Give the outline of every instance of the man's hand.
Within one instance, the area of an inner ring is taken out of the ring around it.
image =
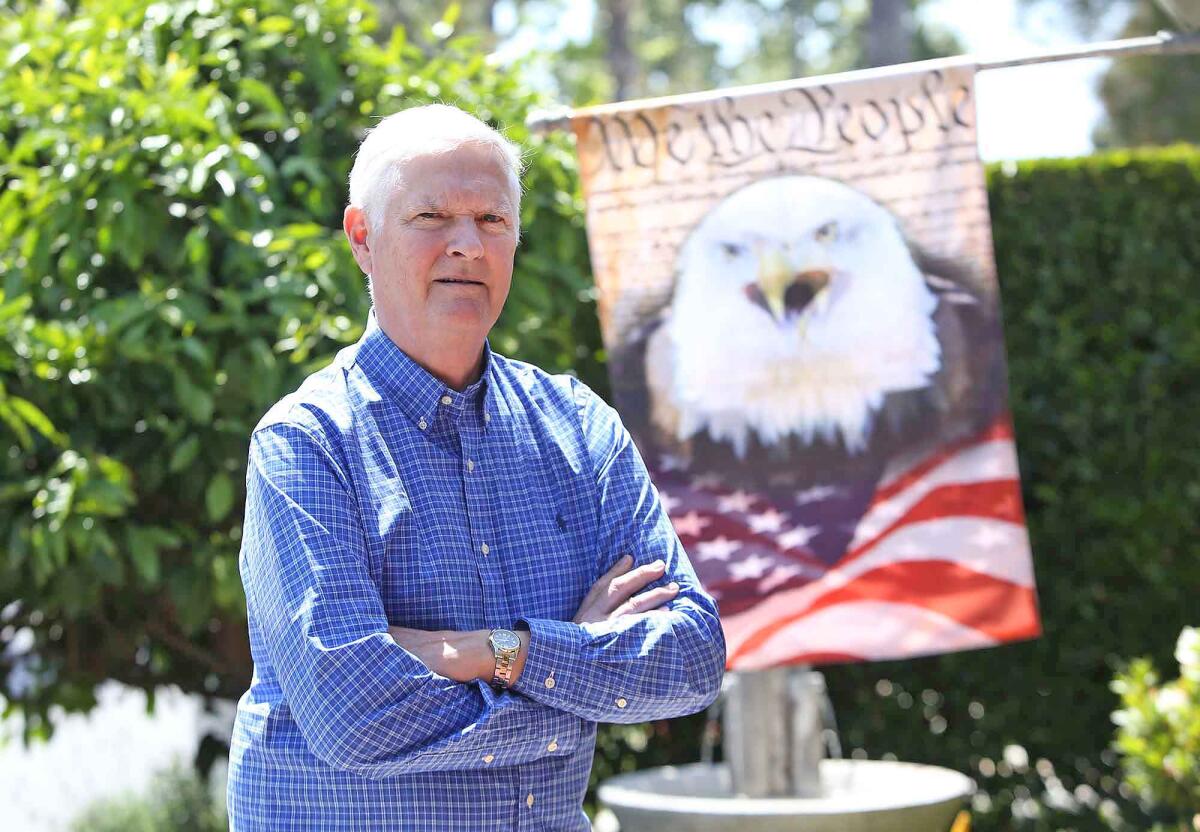
[[[635,595],[640,590],[661,577],[665,569],[665,564],[661,559],[632,570],[633,558],[624,554],[613,568],[596,582],[586,596],[572,621],[578,624],[603,621],[627,614],[640,613],[656,610],[674,598],[678,593],[679,588],[676,582]]]

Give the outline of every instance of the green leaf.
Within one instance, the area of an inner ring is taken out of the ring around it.
[[[31,427],[56,444],[64,444],[65,438],[55,428],[49,419],[37,406],[25,399],[14,396],[9,396],[6,401],[17,414]]]
[[[176,366],[174,374],[174,388],[176,397],[189,417],[196,423],[205,424],[211,421],[214,405],[213,394],[193,383],[183,368]]]
[[[212,477],[205,492],[205,502],[209,520],[213,522],[219,522],[227,516],[233,505],[234,495],[234,490],[231,478],[225,472],[219,472]]]
[[[202,446],[199,435],[192,434],[179,443],[172,455],[168,464],[168,470],[173,473],[177,473],[189,467],[196,459]]]
[[[289,32],[293,27],[294,23],[292,19],[288,17],[280,15],[274,15],[262,19],[259,24],[259,28],[266,33],[275,34],[279,34]]]
[[[160,559],[156,540],[154,535],[140,526],[129,526],[127,530],[128,551],[138,577],[144,584],[149,586],[157,584],[160,576]]]

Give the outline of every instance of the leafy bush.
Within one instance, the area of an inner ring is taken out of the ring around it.
[[[156,775],[148,792],[142,796],[130,796],[100,801],[84,810],[70,825],[70,832],[226,832],[228,828],[222,801],[212,795],[207,784],[192,772],[176,766]]]
[[[1118,728],[1114,746],[1122,755],[1122,768],[1129,783],[1148,806],[1169,810],[1178,816],[1180,829],[1186,829],[1194,815],[1200,819],[1200,629],[1185,627],[1179,636],[1174,653],[1182,674],[1177,680],[1162,683],[1153,662],[1144,658],[1133,661],[1128,668],[1116,676],[1111,689],[1120,696],[1122,708],[1111,717]]]
[[[945,765],[973,774],[980,786],[974,829],[1098,830],[1126,815],[1134,825],[1146,822],[1123,796],[1108,718],[1118,702],[1107,686],[1124,657],[1149,653],[1161,667],[1171,652],[1160,634],[1177,632],[1195,617],[1195,587],[1200,586],[1200,420],[1200,384],[1200,151],[1190,146],[991,166],[988,178],[997,263],[1003,297],[1013,413],[1045,635],[1036,641],[988,650],[903,662],[826,669],[846,748]]]
[[[29,732],[41,733],[49,704],[90,708],[94,684],[109,677],[149,689],[162,683],[236,697],[249,681],[243,599],[237,567],[246,450],[250,430],[269,405],[360,334],[369,300],[340,230],[349,166],[363,130],[382,114],[435,99],[458,103],[532,149],[521,218],[526,228],[511,297],[492,342],[502,351],[597,379],[599,351],[573,157],[565,139],[531,139],[522,123],[535,99],[460,39],[418,48],[399,29],[383,47],[372,40],[373,10],[364,0],[265,1],[249,5],[232,0],[82,0],[71,13],[52,3],[0,11],[0,265],[0,430],[14,447],[0,461],[1,600],[18,599],[0,611],[8,668],[8,698],[29,715]]]

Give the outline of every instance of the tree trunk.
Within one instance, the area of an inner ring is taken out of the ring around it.
[[[630,46],[630,15],[632,4],[631,0],[604,0],[602,5],[608,17],[608,46],[606,56],[610,71],[614,81],[614,101],[627,100],[634,95],[637,76],[637,62]]]
[[[904,63],[911,60],[913,35],[912,26],[912,14],[909,0],[872,0],[866,33],[866,57],[868,66],[875,67]]]

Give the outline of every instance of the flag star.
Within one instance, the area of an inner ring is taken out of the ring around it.
[[[781,534],[777,537],[777,541],[782,548],[788,549],[807,546],[810,541],[820,532],[820,526],[800,526]]]
[[[773,563],[771,559],[758,554],[754,554],[747,558],[730,564],[729,568],[730,576],[736,580],[755,579],[762,577]]]
[[[659,460],[659,468],[661,472],[681,471],[686,469],[686,462],[680,457],[668,454],[662,454]]]
[[[718,511],[723,513],[736,512],[747,513],[755,501],[755,496],[740,490],[739,490],[718,499]]]
[[[760,582],[759,587],[760,592],[767,593],[779,586],[785,583],[792,578],[801,575],[804,571],[800,566],[793,564],[785,564],[774,569],[765,579]]]
[[[659,495],[659,501],[666,513],[671,514],[682,502],[681,498],[674,497],[664,491],[660,490]]]
[[[673,522],[677,535],[684,536],[699,537],[703,532],[704,528],[711,524],[711,519],[703,516],[694,511],[692,511],[681,517],[673,518]]]
[[[722,480],[719,475],[712,473],[706,473],[693,478],[691,484],[694,489],[714,489],[719,488],[722,484]]]
[[[797,504],[801,505],[826,499],[841,494],[841,489],[833,486],[825,485],[816,485],[797,493],[795,500]]]
[[[723,536],[722,535],[712,540],[699,543],[696,547],[698,560],[718,560],[727,561],[742,545]]]
[[[748,523],[752,531],[756,533],[773,532],[777,532],[782,528],[785,516],[776,510],[772,508],[760,514],[748,516]]]

